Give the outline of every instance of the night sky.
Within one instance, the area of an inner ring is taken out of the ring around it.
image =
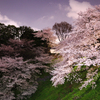
[[[88,7],[91,7],[95,5],[99,5],[100,4],[100,0],[0,0],[0,23],[5,23],[3,24],[9,25],[7,24],[18,26],[16,27],[24,25],[25,26],[30,26],[31,28],[38,29],[43,29],[49,27],[51,28],[54,24],[56,22],[66,21],[67,22],[71,24],[72,24],[75,19],[77,19],[77,13],[81,11],[85,11]]]

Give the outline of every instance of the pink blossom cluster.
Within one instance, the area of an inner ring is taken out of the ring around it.
[[[23,61],[23,58],[22,57],[16,58],[6,57],[2,57],[0,60],[0,100],[11,100],[15,99],[14,89],[15,91],[19,91],[19,94],[18,94],[16,99],[18,100],[23,98],[27,95],[31,95],[33,93],[37,90],[37,86],[38,84],[36,80],[36,78],[38,77],[34,76],[36,66],[32,64],[28,64],[27,61]]]
[[[39,69],[43,69],[47,72],[49,71],[49,67],[45,65],[48,64],[50,64],[53,58],[52,55],[49,54],[49,49],[41,43],[40,44],[36,43],[37,39],[40,39],[40,43],[41,42],[44,42],[41,40],[42,37],[38,38],[38,35],[36,39],[36,40],[20,39],[20,42],[19,40],[9,39],[9,40],[7,44],[0,44],[0,100],[15,100],[13,99],[20,100],[25,99],[30,97],[36,91],[38,86],[38,82],[39,74],[41,74],[41,70]],[[47,34],[43,37],[46,40],[45,43],[45,45],[49,46],[46,43],[46,41],[49,42],[49,38],[51,37],[53,39],[54,36],[51,36],[53,33],[49,34],[49,31],[51,30],[43,31],[44,32]],[[38,31],[37,36],[38,34],[40,35]],[[48,33],[49,35],[50,37],[48,37]]]
[[[79,17],[75,23],[75,26],[72,32],[70,32],[66,39],[60,43],[56,49],[56,50],[60,51],[60,53],[62,56],[61,61],[53,65],[54,69],[51,72],[51,74],[54,76],[51,78],[51,82],[52,80],[54,86],[57,86],[59,84],[63,84],[65,82],[65,78],[70,78],[69,75],[69,74],[73,72],[74,68],[74,66],[78,66],[77,67],[75,71],[80,71],[82,70],[82,66],[85,65],[87,67],[83,70],[89,70],[86,76],[87,80],[86,82],[83,82],[82,79],[79,79],[81,83],[82,81],[83,83],[82,87],[80,89],[87,86],[89,82],[90,83],[91,83],[99,72],[99,70],[96,70],[99,68],[100,64],[100,5],[98,6],[93,7],[95,8],[90,8],[86,11],[85,12],[81,12],[79,13]],[[91,73],[91,77],[90,78],[88,77],[89,73]],[[90,67],[91,65],[93,68],[91,69]],[[92,73],[96,72],[95,73],[95,74]],[[77,81],[76,78],[75,81]]]

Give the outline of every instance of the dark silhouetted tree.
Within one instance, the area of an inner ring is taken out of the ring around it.
[[[62,23],[55,23],[52,28],[52,29],[56,31],[56,35],[58,36],[59,41],[61,41],[65,39],[66,39],[67,34],[72,31],[72,25],[68,24],[70,23],[64,22],[60,22]]]
[[[16,27],[12,25],[5,26],[5,25],[0,23],[0,44],[7,44],[7,43],[10,38],[14,39],[14,38],[16,35]]]

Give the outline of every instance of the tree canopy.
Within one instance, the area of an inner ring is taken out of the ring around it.
[[[72,25],[64,21],[64,22],[59,23],[55,23],[52,28],[52,29],[56,31],[56,35],[58,36],[59,41],[61,41],[65,39],[67,38],[65,37],[69,34],[68,33],[72,31]]]
[[[82,78],[81,80],[80,77],[77,77],[77,72],[85,71],[85,70],[87,71],[86,78],[88,80],[84,81],[84,84],[79,88],[81,89],[89,84],[91,84],[93,88],[96,86],[95,82],[100,76],[100,41],[100,6],[95,6],[94,8],[90,8],[86,11],[85,12],[81,12],[79,13],[79,17],[76,22],[73,30],[69,35],[69,36],[66,40],[62,41],[56,49],[59,50],[63,60],[62,60],[54,65],[54,70],[52,70],[52,74],[53,76],[51,80],[52,80],[54,86],[56,86],[59,84],[63,84],[65,80],[66,77],[68,81],[71,80],[70,76],[72,72],[74,82],[82,82]]]
[[[53,32],[52,34],[51,29],[47,29],[44,31],[42,33],[43,36],[39,36],[41,33],[37,31],[35,31],[29,27],[25,26],[16,27],[11,25],[5,26],[4,24],[0,24],[0,99],[3,100],[11,100],[15,99],[18,100],[27,98],[27,96],[31,96],[31,94],[35,92],[37,89],[38,84],[37,79],[38,79],[38,75],[41,74],[41,69],[43,69],[47,71],[49,70],[49,67],[45,65],[52,63],[51,62],[53,57],[50,52],[50,45],[48,45],[52,42],[50,40],[54,39]]]

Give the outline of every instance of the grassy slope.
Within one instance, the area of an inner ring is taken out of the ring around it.
[[[57,87],[56,88],[52,86],[52,84],[50,80],[50,78],[45,81],[41,81],[40,80],[38,89],[35,94],[33,94],[31,98],[28,100],[62,100],[60,99],[66,96],[66,94],[70,93],[73,89],[72,90],[73,86],[74,86],[76,85],[72,85],[69,83],[65,83],[64,85],[60,85]],[[70,87],[67,87],[68,86]]]
[[[44,80],[40,80],[39,82],[39,86],[36,92],[32,95],[30,99],[27,100],[100,100],[100,80],[98,80],[97,87],[94,89],[90,88],[92,87],[83,88],[83,90],[79,90],[78,87],[81,85],[77,83],[76,85],[76,83],[72,84],[69,83],[71,82],[66,82],[62,85],[60,85],[57,87],[56,88],[52,86],[52,84],[50,80],[50,78],[46,79],[44,82]],[[40,77],[43,78],[49,75],[48,73],[45,73]],[[84,75],[83,77],[85,77]]]

